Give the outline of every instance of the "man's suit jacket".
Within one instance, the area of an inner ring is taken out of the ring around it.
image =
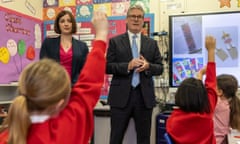
[[[87,46],[86,43],[83,42],[72,38],[72,48],[73,52],[72,61],[72,73],[71,77],[72,83],[73,84],[77,81],[78,77],[79,74],[85,62],[88,52],[89,51]],[[45,57],[53,59],[57,61],[58,62],[60,62],[60,35],[59,37],[53,38],[47,38],[43,41],[40,52],[40,59],[44,58]]]
[[[112,107],[116,107],[121,108],[125,107],[128,101],[130,93],[131,87],[131,82],[133,74],[133,70],[128,73],[128,63],[133,59],[128,33],[123,34],[115,37],[109,40],[109,45],[107,53],[107,61],[106,74],[113,74],[110,88],[108,98],[108,102]],[[140,54],[148,61],[150,65],[149,69],[140,73],[140,85],[144,101],[147,108],[153,108],[156,104],[155,100],[154,85],[152,76],[162,74],[163,70],[162,58],[156,41],[141,34],[141,43]]]

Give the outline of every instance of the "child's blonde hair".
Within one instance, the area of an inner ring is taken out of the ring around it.
[[[8,142],[10,144],[27,144],[27,137],[29,126],[31,125],[30,114],[34,112],[35,113],[40,113],[42,112],[51,106],[58,103],[62,99],[67,100],[70,93],[71,88],[70,79],[65,69],[61,65],[54,61],[49,59],[43,59],[39,61],[28,65],[23,71],[20,76],[19,84],[18,89],[18,96],[14,99],[12,104],[10,106],[7,118],[5,120],[2,127],[1,132],[7,129],[9,133]]]

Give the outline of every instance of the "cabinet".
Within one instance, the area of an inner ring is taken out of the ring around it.
[[[0,104],[2,104],[11,103],[11,102],[16,95],[17,89],[17,84],[0,84]]]
[[[17,84],[0,84],[0,124],[1,124],[3,119],[5,115],[4,113],[8,110],[9,105],[12,101],[16,95],[17,91]]]
[[[159,114],[158,114],[156,118],[156,144],[167,144],[166,139],[165,141],[164,135],[166,132],[166,124],[167,120],[170,115],[170,112],[164,112]]]

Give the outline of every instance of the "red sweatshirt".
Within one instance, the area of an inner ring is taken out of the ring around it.
[[[211,108],[211,113],[207,114],[191,113],[187,113],[183,111],[180,109],[175,109],[170,116],[167,121],[167,131],[170,135],[174,141],[175,144],[216,144],[216,142],[214,134],[213,117],[213,113],[217,102],[216,85],[216,74],[215,63],[211,62],[209,62],[207,66],[205,85],[207,89],[208,96]]]
[[[68,105],[65,108],[56,118],[51,118],[46,121],[42,123],[35,123],[30,126],[27,142],[29,144],[88,144],[89,140],[90,140],[93,133],[93,110],[98,100],[100,95],[100,91],[104,80],[105,66],[105,59],[106,43],[102,41],[94,41],[92,50],[89,54],[86,62],[77,82],[73,87]],[[7,132],[0,134],[0,144],[7,144],[1,141],[4,139],[7,139]]]

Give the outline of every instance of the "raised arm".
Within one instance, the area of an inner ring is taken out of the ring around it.
[[[215,52],[216,42],[215,38],[214,38],[211,36],[207,36],[205,40],[205,45],[206,49],[208,52],[208,62],[215,62]],[[196,76],[197,79],[202,80],[203,78],[203,77],[206,73],[207,66],[204,66],[203,68],[199,70]]]
[[[205,46],[208,52],[208,62],[206,72],[206,77],[205,84],[207,91],[211,108],[212,112],[213,111],[216,105],[217,100],[216,87],[216,72],[215,55],[216,41],[214,37],[210,36],[206,36],[205,42]]]
[[[89,106],[93,108],[95,105],[100,95],[101,88],[104,80],[105,67],[106,63],[105,56],[106,47],[106,43],[108,31],[108,24],[107,17],[104,13],[100,12],[95,12],[92,19],[92,23],[95,29],[96,33],[96,37],[92,45],[93,47],[91,51],[88,55],[86,62],[83,68],[78,80],[73,89],[73,94],[71,95],[77,95],[81,97],[82,101],[83,102],[84,102]]]
[[[214,37],[210,36],[206,36],[205,41],[205,46],[208,52],[208,62],[215,62],[215,53],[216,43],[216,39]]]

